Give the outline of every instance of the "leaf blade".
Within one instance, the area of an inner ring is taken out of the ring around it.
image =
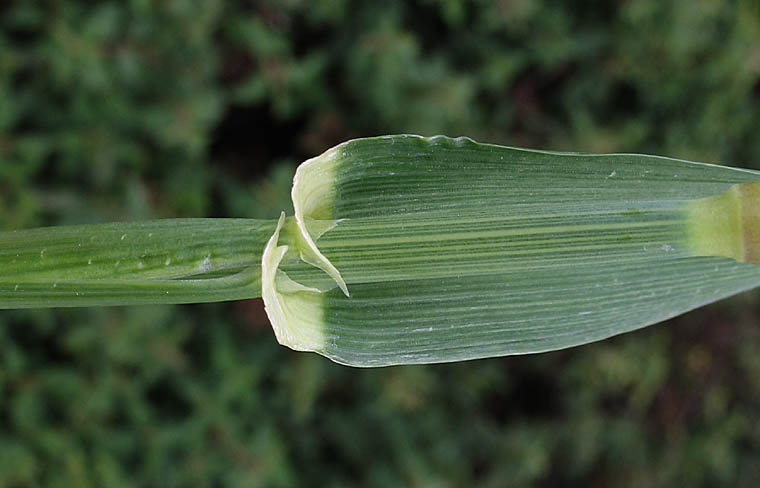
[[[338,362],[355,366],[374,366],[451,361],[544,351],[574,346],[646,326],[760,284],[760,267],[726,258],[699,256],[689,235],[690,221],[689,202],[726,192],[733,185],[760,180],[756,172],[643,155],[585,155],[521,150],[441,137],[391,136],[351,141],[335,148],[321,160],[321,173],[333,176],[334,188],[328,188],[333,207],[320,209],[321,216],[338,222],[315,243],[345,279],[351,298],[332,290],[321,295],[324,343],[315,350]],[[300,274],[305,268],[284,266],[290,278],[307,283],[314,275]]]

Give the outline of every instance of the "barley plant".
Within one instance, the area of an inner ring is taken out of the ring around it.
[[[0,2],[0,487],[199,487],[437,487],[760,487],[760,291],[757,285],[757,172],[760,168],[760,14],[759,0],[557,0],[4,0]]]
[[[279,342],[296,350],[315,351],[346,365],[367,366],[444,362],[547,351],[583,344],[655,323],[716,300],[756,287],[760,279],[760,172],[640,155],[595,155],[532,151],[477,143],[469,139],[399,135],[347,141],[300,165],[291,188],[295,215],[274,220],[221,219],[185,219],[39,229],[0,233],[0,307],[11,308],[205,302],[260,297]]]

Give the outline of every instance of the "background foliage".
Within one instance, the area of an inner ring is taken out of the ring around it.
[[[485,142],[573,151],[641,152],[760,168],[760,1],[626,1],[456,0],[112,1],[108,2],[11,0],[0,5],[0,228],[183,216],[272,217],[288,206],[288,188],[296,163],[348,138],[386,133],[463,134]],[[194,306],[0,312],[0,487],[169,486],[423,486],[757,486],[760,481],[760,301],[754,292],[613,340],[556,353],[433,366],[354,370],[277,346],[259,301]]]

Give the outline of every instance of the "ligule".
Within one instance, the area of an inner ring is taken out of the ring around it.
[[[280,234],[285,223],[285,215],[283,211],[278,221],[277,226],[262,253],[262,296],[267,314],[278,341],[296,350],[307,351],[317,350],[324,345],[323,328],[321,323],[320,290],[303,285],[290,279],[285,272],[279,269],[280,264],[287,254],[292,245],[280,245]],[[295,236],[300,237],[300,229],[295,229]]]

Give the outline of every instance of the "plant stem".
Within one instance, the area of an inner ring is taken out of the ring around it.
[[[244,219],[174,219],[165,220],[58,227],[6,232],[0,233],[0,308],[28,308],[73,306],[154,304],[211,302],[260,297],[261,253],[275,226],[275,221]]]

